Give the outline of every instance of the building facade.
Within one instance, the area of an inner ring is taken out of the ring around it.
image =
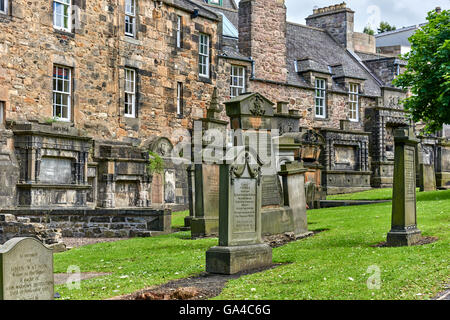
[[[354,12],[343,4],[317,9],[307,19],[307,26],[286,22],[286,7],[283,0],[241,0],[238,7],[233,0],[48,0],[42,1],[0,0],[0,182],[0,210],[17,210],[15,214],[28,216],[37,209],[91,210],[89,214],[118,210],[116,220],[123,224],[119,228],[109,219],[102,225],[95,224],[95,229],[123,228],[129,218],[125,211],[133,208],[132,216],[159,207],[180,210],[189,208],[189,191],[186,165],[172,161],[172,156],[192,131],[194,121],[205,117],[215,88],[219,105],[245,92],[258,92],[280,106],[278,116],[282,133],[295,133],[301,143],[314,143],[304,137],[320,141],[313,156],[301,151],[297,156],[311,164],[306,178],[326,194],[392,185],[392,128],[409,123],[400,102],[406,93],[392,86],[392,81],[404,66],[404,61],[375,53],[375,38],[354,31]],[[164,171],[151,172],[148,168],[149,151],[164,159]],[[155,226],[154,216],[160,213],[152,213],[153,217],[143,219],[143,224]],[[219,119],[229,121],[223,110]]]

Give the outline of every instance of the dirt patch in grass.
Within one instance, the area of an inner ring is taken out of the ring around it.
[[[283,234],[268,236],[264,237],[263,240],[264,242],[273,248],[275,248],[283,246],[291,242],[310,237],[322,232],[330,230],[328,229],[317,229],[319,230],[310,231],[306,233],[299,236],[294,236],[296,235],[292,232],[288,232]]]
[[[421,237],[421,239],[412,246],[417,246],[429,244],[433,243],[439,240],[437,237],[427,236],[423,236],[425,237]],[[387,242],[381,242],[379,243],[370,247],[389,247],[387,244]]]
[[[107,300],[206,300],[218,296],[222,291],[228,281],[233,279],[237,279],[242,276],[256,273],[275,268],[283,264],[275,264],[269,267],[256,269],[232,275],[220,275],[204,272],[197,276],[172,281],[157,287],[154,287],[141,290],[129,295],[114,297]]]

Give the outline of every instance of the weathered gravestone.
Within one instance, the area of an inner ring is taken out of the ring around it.
[[[243,271],[272,265],[272,249],[262,241],[261,234],[261,162],[256,153],[247,147],[234,147],[227,153],[226,162],[220,166],[219,246],[211,248],[206,252],[206,271],[210,273],[225,274],[233,274]]]
[[[249,146],[257,152],[258,156],[263,162],[261,183],[262,201],[261,220],[262,218],[262,235],[268,235],[279,234],[292,231],[293,225],[292,209],[283,204],[284,199],[278,172],[276,156],[280,154],[279,149],[280,140],[273,119],[274,114],[273,103],[258,93],[246,93],[232,99],[225,103],[226,107],[226,112],[230,119],[231,129],[234,130],[233,146]]]
[[[299,162],[291,162],[282,165],[280,174],[283,178],[284,202],[293,210],[293,217],[294,233],[296,237],[303,237],[312,233],[308,231],[306,208],[306,201],[304,181],[305,181],[305,172],[308,170]]]
[[[223,159],[226,142],[226,128],[229,122],[219,119],[222,109],[219,105],[217,95],[217,91],[215,88],[210,106],[207,111],[207,116],[194,124],[195,131],[203,133],[199,142],[194,138],[196,145],[194,148],[194,160],[195,164],[191,165],[193,172],[190,173],[193,177],[192,184],[192,194],[190,200],[192,204],[190,208],[192,218],[190,222],[191,234],[193,238],[215,235],[217,235],[219,230],[219,163]]]
[[[391,230],[387,236],[387,246],[409,246],[415,244],[421,237],[421,231],[417,229],[416,206],[416,159],[415,154],[418,141],[415,136],[413,128],[409,127],[404,127],[394,130],[395,148],[394,185],[392,207],[392,225]]]
[[[419,181],[420,191],[435,191],[436,189],[435,159],[434,151],[436,142],[432,139],[428,138],[423,138],[418,156],[419,168]]]
[[[0,300],[49,300],[53,299],[54,293],[53,265],[53,252],[39,241],[33,238],[13,238],[0,247]]]

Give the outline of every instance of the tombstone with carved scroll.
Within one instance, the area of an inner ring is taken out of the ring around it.
[[[262,241],[261,232],[261,189],[262,179],[261,171],[262,163],[255,151],[248,147],[235,147],[230,149],[223,164],[220,165],[219,235],[219,245],[208,250],[206,254],[206,271],[211,273],[224,274],[234,274],[241,271],[254,269],[271,265],[272,261],[272,249]]]

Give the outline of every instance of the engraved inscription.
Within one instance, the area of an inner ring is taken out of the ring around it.
[[[242,178],[240,179],[236,179],[234,183],[234,224],[233,233],[239,233],[256,232],[256,180],[252,179],[246,179]]]
[[[262,206],[279,205],[280,205],[281,201],[280,188],[278,178],[276,175],[272,175],[268,176],[263,176],[262,179]]]
[[[415,201],[415,172],[414,149],[408,148],[406,149],[405,150],[405,157],[404,161],[405,169],[405,199],[408,201]]]

